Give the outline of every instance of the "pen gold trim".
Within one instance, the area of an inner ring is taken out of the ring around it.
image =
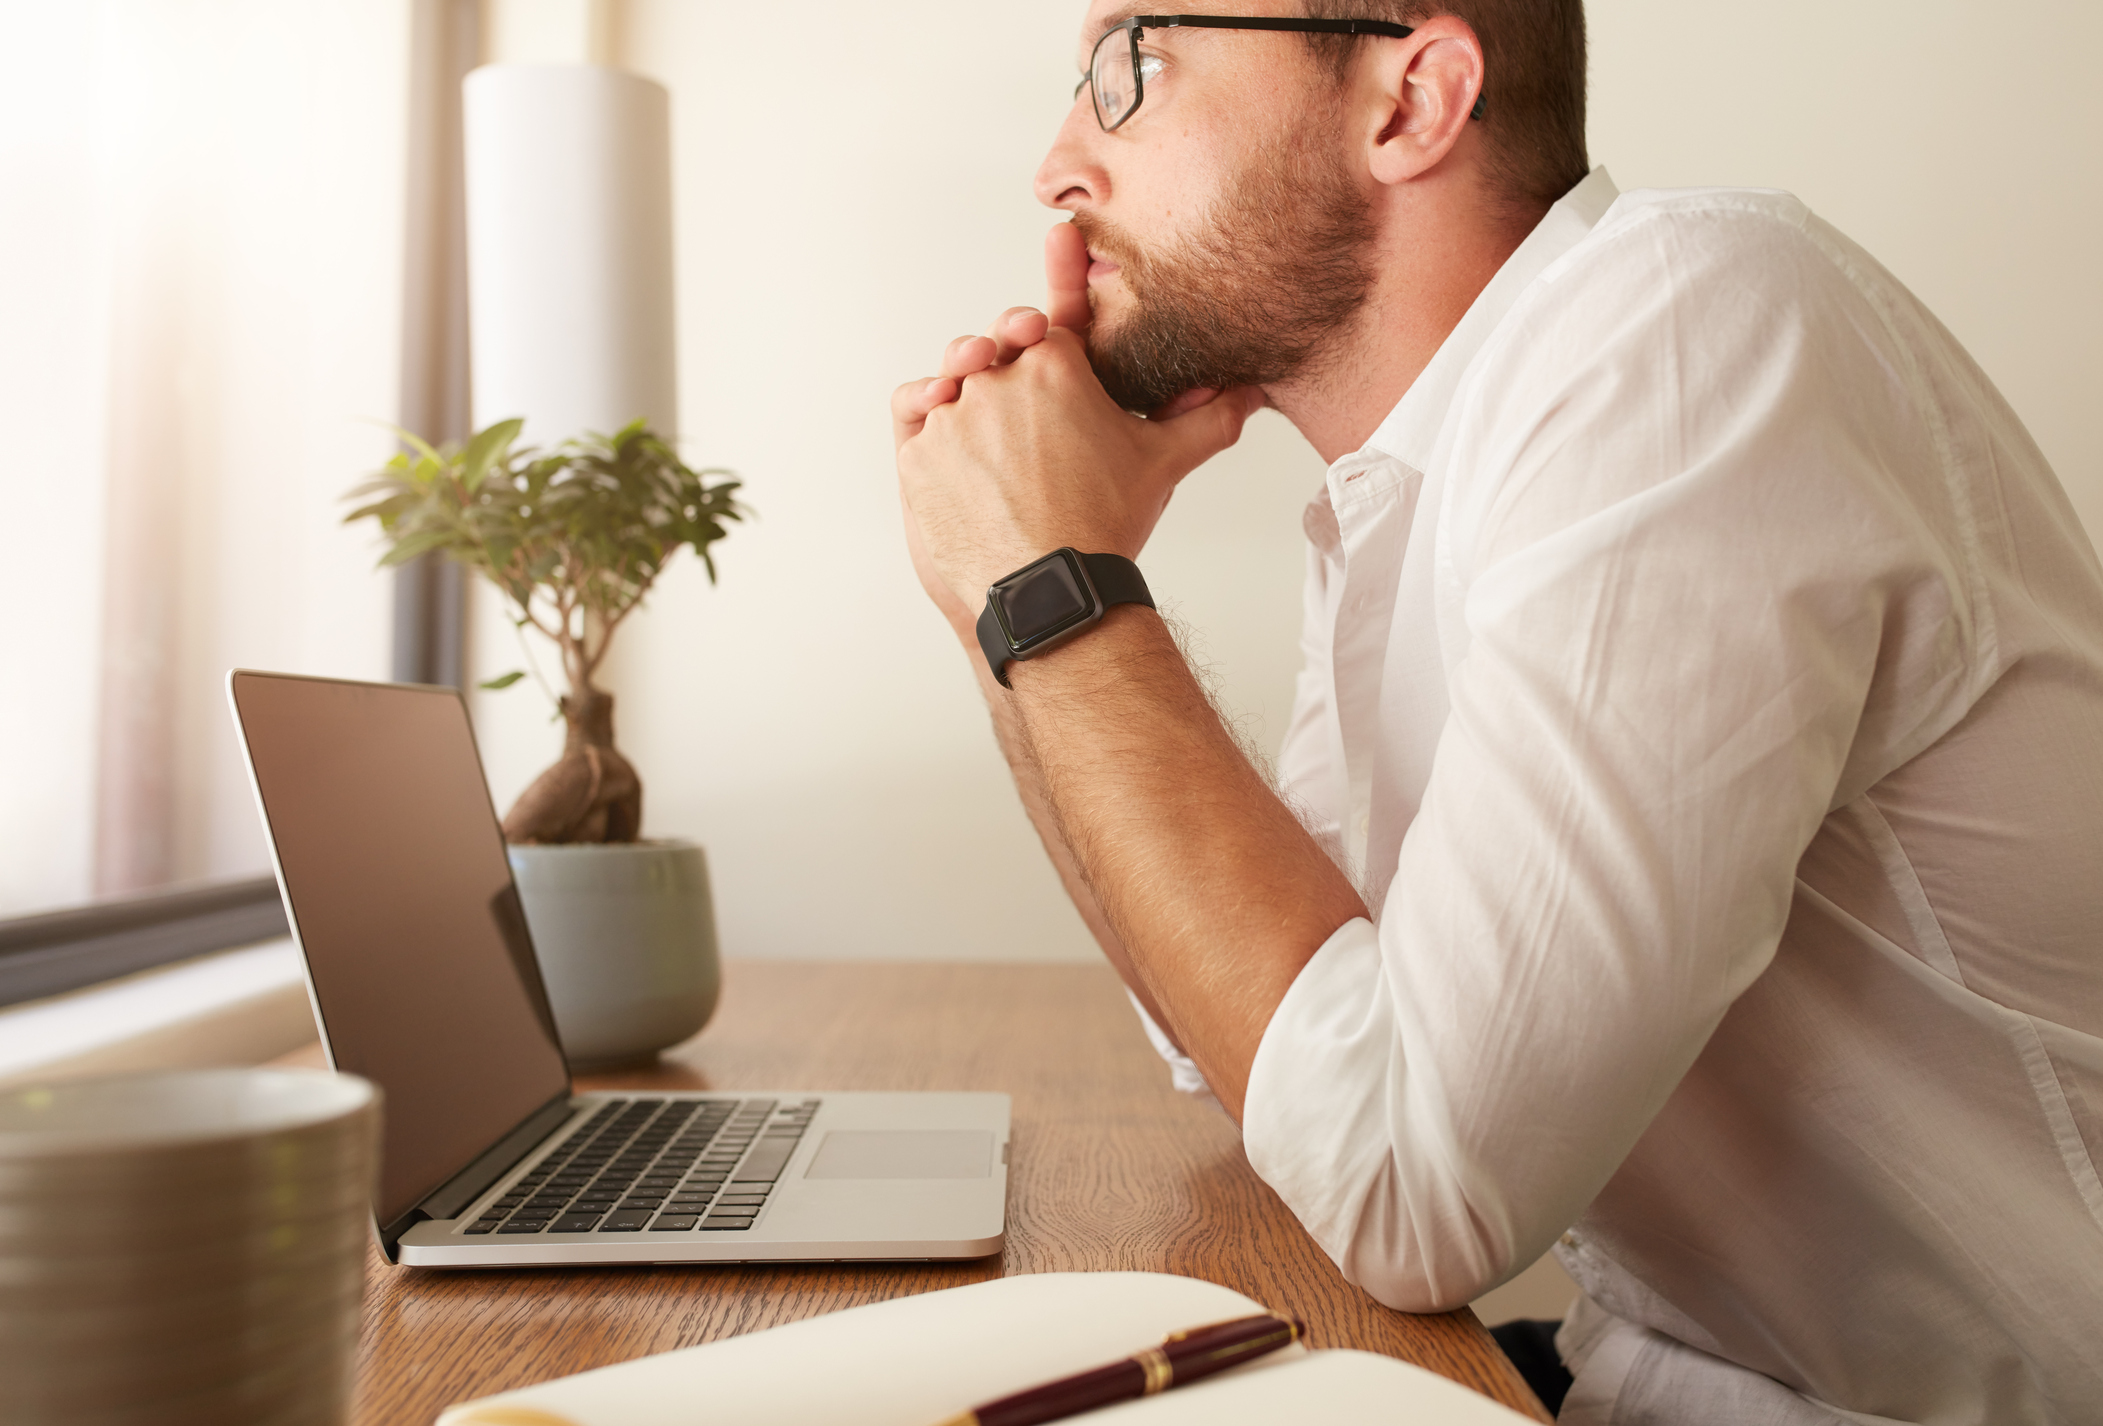
[[[1283,1314],[1265,1313],[1171,1333],[1164,1341],[1118,1361],[982,1404],[944,1421],[937,1426],[1031,1426],[1072,1416],[1120,1401],[1153,1395],[1207,1377],[1300,1341],[1306,1333],[1300,1320]]]
[[[580,1426],[572,1418],[535,1408],[505,1404],[487,1404],[454,1409],[440,1417],[440,1426]]]
[[[1165,1390],[1174,1383],[1174,1372],[1168,1358],[1159,1346],[1147,1348],[1134,1356],[1133,1360],[1139,1363],[1145,1374],[1145,1379],[1142,1394],[1153,1395]]]

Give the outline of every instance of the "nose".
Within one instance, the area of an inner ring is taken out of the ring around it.
[[[1039,201],[1046,206],[1073,212],[1103,202],[1109,196],[1109,178],[1098,157],[1098,143],[1104,136],[1096,120],[1090,96],[1085,87],[1077,95],[1034,179],[1034,190]]]

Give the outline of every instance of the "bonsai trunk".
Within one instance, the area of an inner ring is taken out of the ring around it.
[[[640,831],[641,783],[633,767],[614,747],[613,697],[579,679],[560,704],[566,725],[565,747],[559,760],[529,784],[502,821],[506,841],[517,844],[615,843],[635,842]]]

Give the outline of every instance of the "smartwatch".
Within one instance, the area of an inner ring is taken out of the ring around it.
[[[981,647],[997,681],[1004,687],[1011,686],[1004,667],[1011,660],[1028,659],[1064,643],[1098,624],[1112,605],[1132,603],[1155,607],[1139,568],[1131,561],[1115,554],[1083,554],[1071,548],[1061,548],[993,583],[976,627]]]

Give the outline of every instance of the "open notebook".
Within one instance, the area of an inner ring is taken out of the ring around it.
[[[636,1360],[451,1407],[438,1426],[927,1426],[984,1401],[1123,1357],[1181,1329],[1267,1310],[1238,1292],[1196,1279],[1151,1273],[1056,1273],[1010,1277],[856,1308],[724,1341]],[[1528,1419],[1440,1376],[1387,1357],[1353,1351],[1309,1351],[1296,1345],[1206,1381],[1070,1419],[1114,1426],[1244,1426],[1296,1421],[1352,1426],[1405,1422],[1417,1426],[1505,1426]]]

